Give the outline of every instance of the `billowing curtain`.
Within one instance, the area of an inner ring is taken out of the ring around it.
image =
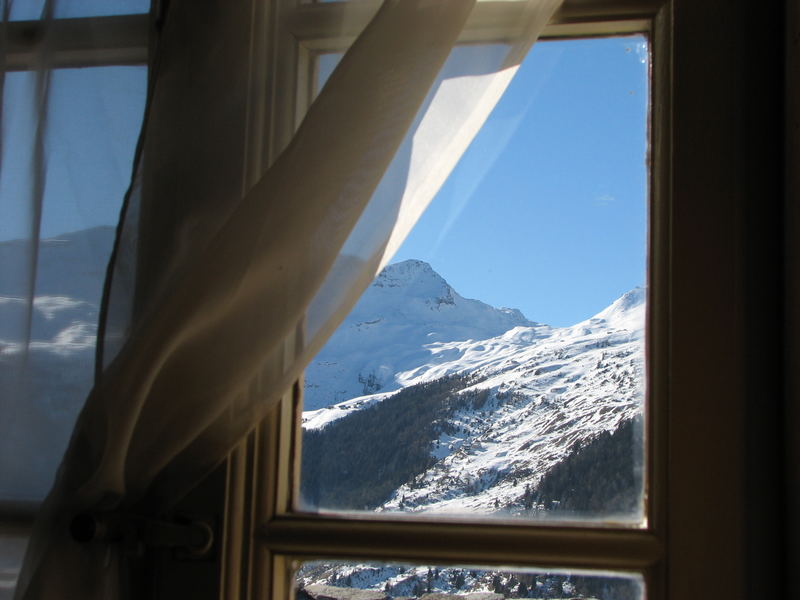
[[[252,51],[277,30],[254,27],[252,2],[173,0],[158,21],[160,28],[153,65],[152,85],[133,178],[120,222],[104,294],[97,378],[80,414],[53,487],[38,517],[17,590],[17,598],[118,598],[120,551],[111,544],[79,544],[70,537],[69,526],[77,513],[157,515],[168,508],[225,457],[291,385],[397,247],[437,191],[498,100],[522,58],[560,2],[556,0],[522,0],[488,3],[514,11],[498,43],[456,45],[482,4],[471,0],[386,0],[343,57],[282,153],[256,174],[246,168],[253,125],[252,90],[261,86]],[[352,28],[343,9],[343,31]]]

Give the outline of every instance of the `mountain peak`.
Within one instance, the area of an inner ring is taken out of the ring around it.
[[[433,269],[429,263],[415,259],[410,259],[400,262],[387,265],[376,278],[373,285],[377,287],[396,287],[407,286],[420,280],[425,281],[430,281],[440,284],[448,285],[444,279]]]
[[[616,299],[613,303],[590,319],[591,322],[603,321],[608,326],[613,328],[626,329],[632,331],[643,331],[645,312],[646,288],[637,286]]]
[[[369,311],[380,310],[380,305],[395,304],[398,309],[404,312],[409,308],[409,302],[420,301],[427,306],[453,305],[458,294],[427,262],[412,259],[404,261],[387,265],[376,278],[365,296],[373,296],[373,301],[364,300],[361,305]]]
[[[637,307],[645,302],[646,290],[643,286],[638,286],[625,293],[612,304],[617,306],[623,310],[628,310]]]
[[[414,369],[430,361],[433,351],[431,344],[457,341],[490,339],[517,327],[533,326],[518,310],[496,308],[482,302],[461,297],[426,261],[407,260],[386,266],[306,371],[306,408],[314,409],[379,390],[386,391],[398,389],[402,384],[395,375]]]
[[[404,271],[404,270],[436,273],[428,262],[418,259],[407,259],[405,260],[387,265],[383,270],[390,272],[394,270]]]

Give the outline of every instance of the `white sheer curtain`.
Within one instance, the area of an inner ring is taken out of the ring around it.
[[[119,231],[106,298],[102,370],[78,420],[55,485],[38,520],[17,593],[17,598],[118,597],[119,551],[112,546],[76,544],[67,533],[75,513],[120,511],[153,516],[166,509],[212,468],[289,387],[408,232],[490,112],[529,47],[559,4],[559,0],[521,0],[498,4],[514,5],[516,16],[500,44],[461,49],[455,46],[477,4],[471,0],[387,0],[341,61],[286,149],[251,189],[242,192],[248,89],[252,89],[247,53],[259,32],[250,26],[250,2],[198,3],[172,0],[164,21],[138,164]]]

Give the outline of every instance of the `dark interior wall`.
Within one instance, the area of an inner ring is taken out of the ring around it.
[[[800,516],[797,511],[800,505],[800,237],[800,4],[793,0],[787,0],[786,5],[785,49],[786,53],[785,73],[786,91],[785,155],[786,209],[785,227],[786,257],[785,267],[786,315],[785,340],[786,406],[783,432],[787,441],[785,467],[786,495],[785,513],[786,517],[785,529],[787,542],[785,580],[787,593],[795,583],[792,576],[800,571]]]
[[[783,244],[784,152],[784,2],[711,1],[674,0],[673,188],[672,317],[672,363],[668,517],[670,548],[669,597],[692,597],[714,580],[713,598],[781,597],[785,550],[784,438],[783,431],[784,401]],[[699,447],[684,440],[700,440]]]
[[[739,51],[746,84],[743,88],[745,117],[743,142],[746,194],[744,217],[745,235],[745,308],[746,312],[745,355],[748,372],[745,420],[746,438],[745,518],[747,522],[745,562],[748,566],[747,597],[752,598],[797,594],[783,587],[785,543],[784,502],[784,438],[781,434],[785,399],[783,350],[784,346],[783,218],[784,202],[784,40],[782,33],[785,9],[782,2],[748,3],[743,30],[740,34]]]

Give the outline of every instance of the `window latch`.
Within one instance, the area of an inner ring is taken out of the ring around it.
[[[79,513],[70,522],[70,534],[75,541],[82,543],[98,542],[105,543],[121,543],[127,555],[142,556],[146,548],[157,548],[174,549],[179,556],[185,558],[201,558],[209,554],[214,542],[214,529],[206,521],[177,517],[172,521],[159,520],[122,513],[107,513],[103,514]]]

